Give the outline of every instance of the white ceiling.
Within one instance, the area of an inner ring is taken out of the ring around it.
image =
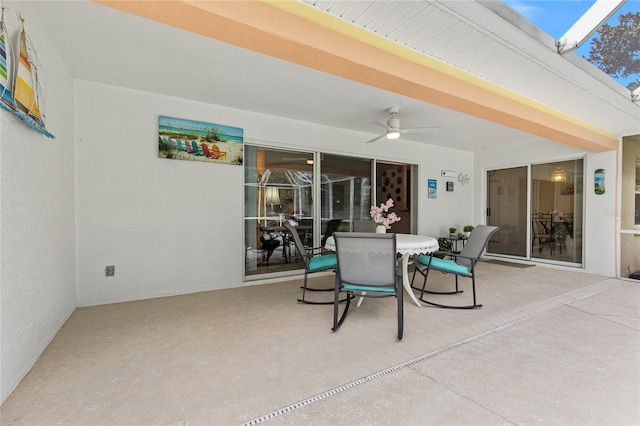
[[[374,121],[386,121],[388,106],[399,105],[402,127],[441,126],[438,130],[420,134],[407,134],[400,140],[431,144],[469,151],[476,151],[500,145],[534,141],[539,137],[393,93],[293,64],[85,1],[50,1],[29,2],[40,15],[74,78],[108,84],[362,132],[362,143],[381,133]],[[624,135],[640,133],[640,108],[631,102],[627,90],[574,54],[558,55],[553,48],[553,39],[501,2],[443,1],[341,1],[308,1],[319,8],[424,53],[432,56],[615,134]],[[378,143],[398,143],[384,140]],[[525,30],[517,30],[514,23]]]

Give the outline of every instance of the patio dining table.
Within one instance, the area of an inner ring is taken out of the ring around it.
[[[437,239],[432,237],[412,234],[396,234],[396,252],[402,255],[402,274],[403,286],[408,294],[417,306],[421,305],[412,290],[408,275],[408,270],[409,260],[412,255],[427,254],[433,253],[439,249],[439,245]],[[335,241],[332,235],[326,240],[325,248],[330,250],[335,251]],[[358,304],[362,301],[362,298]]]

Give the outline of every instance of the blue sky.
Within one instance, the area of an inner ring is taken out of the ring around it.
[[[591,6],[596,0],[504,0],[509,6],[513,8],[556,39],[559,39]],[[615,26],[618,22],[617,16],[624,13],[640,11],[640,0],[629,0],[606,22],[610,25]],[[588,57],[590,46],[590,42],[586,41],[580,48],[573,51],[584,57]],[[617,79],[621,84],[625,86],[639,77],[639,75],[625,80]]]

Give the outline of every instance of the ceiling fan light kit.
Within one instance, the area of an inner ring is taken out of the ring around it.
[[[387,139],[398,139],[400,136],[400,132],[397,130],[389,130],[386,135]]]

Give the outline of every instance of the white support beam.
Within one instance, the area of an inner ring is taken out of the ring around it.
[[[625,0],[597,0],[574,24],[561,38],[556,41],[556,45],[560,55],[571,51],[579,47],[607,20],[627,1]]]

